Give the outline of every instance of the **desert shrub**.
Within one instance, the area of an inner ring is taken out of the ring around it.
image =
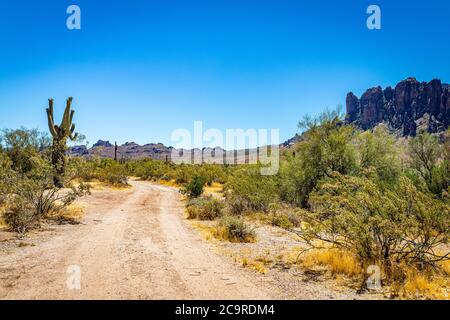
[[[409,166],[410,170],[409,174],[416,183],[416,186],[421,186],[421,180],[425,183],[428,190],[434,194],[441,195],[443,191],[447,190],[450,185],[450,143],[448,133],[446,135],[444,144],[439,143],[438,137],[426,132],[421,132],[415,137],[410,139],[408,144]]]
[[[301,223],[301,217],[298,213],[299,209],[287,204],[283,203],[275,203],[270,206],[270,214],[266,216],[269,219],[262,219],[274,226],[276,226],[285,229],[289,229],[299,227]]]
[[[129,186],[128,179],[128,175],[127,177],[126,173],[113,171],[109,171],[111,172],[106,173],[104,179],[111,185],[119,187],[124,187]]]
[[[280,196],[286,202],[301,206],[306,207],[308,203],[309,194],[314,190],[322,179],[329,176],[334,172],[345,174],[350,174],[355,172],[357,168],[357,160],[355,146],[350,142],[354,139],[355,129],[351,126],[343,125],[342,120],[342,116],[338,110],[336,111],[327,111],[315,118],[311,118],[307,116],[299,124],[299,128],[306,130],[303,140],[297,144],[296,156],[288,160],[280,169]]]
[[[114,186],[120,187],[124,187],[128,186],[128,173],[125,166],[122,164],[120,164],[115,161],[111,159],[102,159],[97,169],[97,175],[99,180],[107,183]]]
[[[95,158],[91,160],[87,160],[80,158],[74,158],[69,161],[67,170],[72,172],[72,174],[83,181],[88,182],[93,180],[97,180],[116,187],[125,187],[129,186],[128,181],[129,170],[127,169],[126,165],[118,163],[111,159],[105,159]]]
[[[199,175],[195,172],[195,169],[193,165],[189,165],[183,163],[175,167],[174,174],[174,178],[178,184],[186,184],[190,182],[193,178],[195,175]]]
[[[0,150],[0,206],[2,206],[5,202],[10,191],[9,191],[11,187],[8,181],[10,181],[11,177],[14,173],[12,169],[11,168],[11,162],[9,158]]]
[[[8,193],[6,196],[6,209],[4,217],[9,227],[13,230],[20,233],[24,233],[37,224],[40,219],[53,212],[59,211],[71,204],[79,197],[89,192],[88,188],[82,184],[77,188],[72,186],[69,190],[63,191],[53,186],[53,169],[49,161],[45,159],[34,158],[33,170],[25,174],[16,172],[6,177],[4,182],[9,185]]]
[[[225,184],[224,188],[226,192],[226,199],[228,207],[231,213],[236,214],[259,211],[267,212],[271,203],[278,201],[276,183],[274,177],[270,176],[262,176],[258,166],[246,166],[235,170],[235,172],[228,178],[228,182]]]
[[[361,260],[367,263],[380,263],[388,271],[399,262],[406,262],[422,268],[427,265],[435,267],[438,261],[449,259],[449,253],[439,254],[436,249],[447,243],[450,232],[450,208],[448,204],[436,199],[431,195],[424,193],[417,189],[407,177],[400,177],[400,183],[393,189],[382,189],[375,183],[367,178],[353,177],[336,174],[332,179],[325,180],[317,191],[312,194],[310,200],[311,211],[302,210],[302,217],[308,224],[299,235],[311,243],[317,240],[325,241],[339,248],[350,250],[359,256]]]
[[[172,172],[172,166],[161,161],[155,160],[141,160],[133,162],[133,167],[131,170],[135,176],[137,176],[145,180],[156,180],[160,179],[169,180],[171,179]]]
[[[184,188],[179,191],[182,193],[188,195],[188,197],[193,198],[199,197],[203,192],[204,190],[205,181],[203,177],[196,174],[188,184],[186,184]]]
[[[221,230],[222,236],[225,240],[232,242],[254,242],[256,237],[254,230],[249,227],[242,219],[236,217],[230,216],[225,216],[219,221],[218,226]]]
[[[224,205],[222,201],[212,196],[205,197],[195,198],[189,200],[186,206],[186,210],[188,214],[188,219],[211,220],[221,217],[223,213],[222,213]]]
[[[301,219],[299,215],[295,212],[293,211],[289,211],[287,215],[288,220],[289,220],[293,227],[300,227],[301,223]]]
[[[49,150],[51,142],[48,135],[35,129],[30,130],[23,128],[15,130],[8,129],[4,129],[0,135],[0,145],[2,146],[3,152],[7,155],[11,162],[11,168],[17,172],[26,173],[32,170],[35,164],[34,159],[38,156]]]
[[[285,229],[289,229],[293,227],[294,225],[290,220],[287,214],[283,213],[276,212],[271,214],[271,223],[274,227],[275,226]]]
[[[366,131],[359,134],[356,138],[356,142],[359,161],[359,167],[363,172],[366,170],[373,170],[379,183],[396,184],[401,172],[400,154],[396,145],[394,137],[389,134],[385,126],[378,126],[372,131]]]
[[[197,167],[198,174],[205,178],[205,185],[211,186],[213,182],[221,183],[225,183],[227,178],[226,173],[224,166],[213,164],[201,164],[203,165]]]

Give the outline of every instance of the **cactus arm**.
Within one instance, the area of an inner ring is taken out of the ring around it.
[[[49,102],[49,108],[46,109],[47,113],[49,130],[52,136],[55,138],[59,135],[58,134],[55,128],[53,114],[53,100],[50,99]]]
[[[75,129],[75,124],[72,124],[69,137],[72,141],[76,140],[77,136],[78,138],[78,133],[74,133]]]
[[[78,137],[78,133],[73,134],[75,135],[71,135],[69,136],[70,140],[75,141]]]
[[[52,121],[53,125],[54,123],[54,111],[53,107],[54,101],[51,97],[49,100],[48,98],[49,105],[49,109],[48,107]]]
[[[70,125],[70,119],[71,99],[67,99],[66,106],[61,124],[61,129],[67,134],[69,133]]]
[[[75,111],[73,110],[71,110],[69,121],[70,124],[72,124]]]

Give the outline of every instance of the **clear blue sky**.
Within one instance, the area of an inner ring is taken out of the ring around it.
[[[436,77],[450,83],[450,0],[413,1],[409,0],[274,1],[254,0],[191,1],[160,0],[156,1],[132,0],[103,1],[99,0],[16,0],[0,2],[0,128],[35,127],[46,130],[45,106],[49,97],[55,98],[59,115],[67,96],[74,96],[75,120],[78,131],[86,135],[91,144],[101,138],[119,142],[134,141],[138,143],[159,142],[171,145],[170,134],[176,128],[192,129],[194,120],[202,120],[206,128],[279,128],[282,141],[297,133],[296,123],[306,113],[315,114],[326,108],[345,103],[346,92],[352,91],[359,95],[368,87],[392,85],[411,75],[424,82]],[[382,8],[382,31],[371,31],[366,28],[366,7],[376,3]],[[81,7],[82,30],[69,31],[66,27],[66,9],[72,3]]]

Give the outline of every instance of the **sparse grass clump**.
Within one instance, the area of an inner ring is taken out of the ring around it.
[[[244,257],[244,258],[241,259],[242,266],[258,272],[262,274],[266,274],[267,272],[268,271],[263,262]]]
[[[187,217],[188,219],[209,220],[213,220],[222,216],[223,210],[224,205],[222,201],[212,196],[202,196],[204,197],[194,198],[189,200],[186,206]]]

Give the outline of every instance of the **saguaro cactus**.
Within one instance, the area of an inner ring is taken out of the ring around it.
[[[66,106],[62,121],[59,126],[54,124],[53,103],[53,99],[49,99],[49,106],[46,110],[47,112],[49,129],[53,138],[52,151],[52,164],[54,167],[55,172],[54,177],[54,183],[56,187],[63,187],[63,178],[65,173],[66,161],[67,139],[76,140],[78,134],[74,132],[75,130],[75,126],[72,122],[75,111],[70,109],[73,98],[69,97],[66,102]]]

